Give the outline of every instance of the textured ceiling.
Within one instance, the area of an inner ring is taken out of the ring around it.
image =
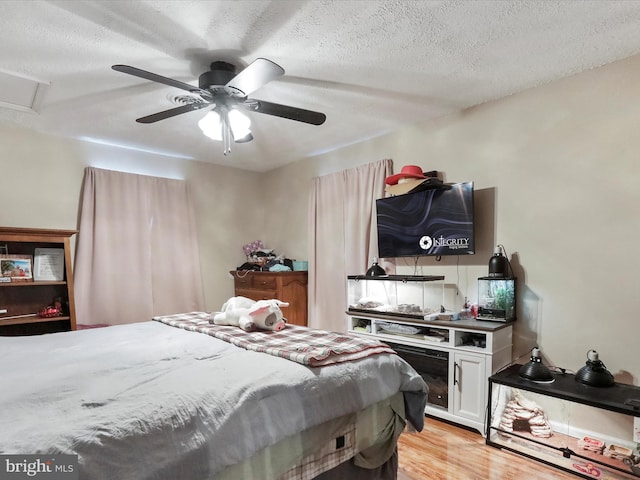
[[[380,135],[410,123],[421,122],[499,98],[591,68],[640,53],[640,1],[526,0],[515,1],[309,0],[245,1],[241,0],[29,1],[0,1],[0,121],[59,136],[83,139],[263,172],[293,161]],[[191,112],[148,125],[136,123],[134,119],[174,107],[169,98],[185,92],[111,70],[112,64],[127,64],[197,86],[197,78],[213,61],[222,60],[236,64],[239,70],[261,56],[282,65],[286,74],[249,95],[253,98],[324,112],[328,120],[319,127],[267,115],[251,113],[254,142],[233,145],[230,156],[222,155],[222,144],[203,136],[196,124],[207,110]]]

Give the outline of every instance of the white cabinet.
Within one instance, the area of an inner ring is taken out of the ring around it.
[[[460,417],[482,424],[484,420],[486,373],[486,365],[485,356],[465,353],[455,351],[453,355],[453,416]]]
[[[498,370],[511,362],[512,342],[512,323],[469,320],[426,320],[414,318],[402,318],[396,314],[390,315],[349,311],[347,313],[347,330],[358,335],[376,338],[388,344],[421,374],[429,386],[428,402],[424,413],[476,429],[484,435],[487,400],[487,382],[489,377]]]

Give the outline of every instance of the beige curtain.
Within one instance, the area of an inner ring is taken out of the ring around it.
[[[347,275],[364,274],[377,254],[377,241],[375,200],[384,196],[384,179],[392,173],[392,160],[386,159],[380,161],[329,175],[314,178],[309,203],[309,235],[310,243],[309,266],[309,327],[341,332],[346,330],[345,311],[347,307]]]
[[[202,280],[194,217],[186,181],[131,174],[93,168],[85,168],[74,270],[74,285],[78,324],[121,324],[150,320],[152,316],[202,310],[204,305]]]

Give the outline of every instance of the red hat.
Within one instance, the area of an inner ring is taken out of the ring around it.
[[[425,179],[427,178],[424,174],[421,167],[414,165],[406,165],[401,168],[401,173],[389,176],[385,179],[385,183],[389,185],[396,185],[401,178],[406,178]]]

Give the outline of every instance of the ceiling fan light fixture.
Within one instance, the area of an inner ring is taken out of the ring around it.
[[[251,131],[249,127],[251,126],[251,122],[249,118],[241,112],[236,109],[231,109],[228,114],[229,125],[230,127],[235,141],[241,143],[244,141],[246,142],[248,138],[252,138],[251,135]]]
[[[201,130],[205,135],[213,140],[222,141],[222,124],[220,115],[214,110],[212,110],[204,116],[198,123],[198,125]]]
[[[207,137],[217,141],[223,141],[226,131],[224,133],[225,123],[228,123],[230,129],[234,140],[238,143],[243,143],[253,139],[250,127],[251,123],[250,119],[240,111],[233,109],[226,113],[223,112],[229,122],[225,122],[221,115],[216,110],[212,110],[198,122],[198,126]]]
[[[253,140],[253,136],[251,132],[249,132],[245,137],[238,139],[234,139],[235,143],[245,143],[249,142]]]

